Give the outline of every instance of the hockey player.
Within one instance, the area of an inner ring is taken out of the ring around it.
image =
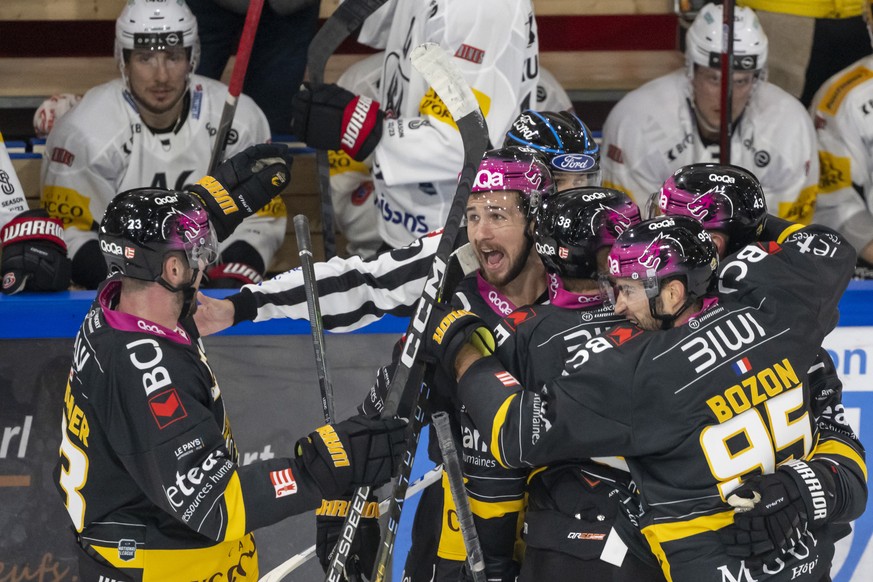
[[[508,147],[487,152],[480,163],[466,212],[468,238],[479,265],[478,271],[462,280],[455,291],[452,304],[475,312],[487,321],[496,322],[520,305],[542,303],[548,299],[546,274],[534,248],[532,219],[539,206],[554,193],[554,186],[547,167],[531,148]],[[498,467],[483,444],[484,440],[461,411],[450,402],[435,398],[426,404],[430,410],[446,410],[451,413],[455,429],[460,431],[466,484],[483,548],[489,580],[513,581],[519,567],[514,556],[519,517],[523,504],[525,471],[509,471]],[[448,491],[448,480],[444,477],[442,481],[425,489],[419,502],[412,528],[412,543],[402,576],[409,581],[455,581],[464,573],[466,554],[455,516],[455,505]],[[323,564],[339,536],[343,515],[322,515],[320,511],[317,550]],[[393,365],[378,370],[376,384],[362,407],[364,414],[376,416],[381,412],[383,399],[393,372]],[[377,536],[361,539],[354,549],[366,574],[371,570],[378,540]],[[441,462],[436,437],[431,434],[429,454],[434,463]],[[433,383],[454,381],[438,374]]]
[[[826,81],[815,95],[810,110],[813,115],[818,140],[821,169],[819,185],[820,198],[816,213],[816,220],[836,229],[854,245],[865,267],[873,268],[873,193],[873,157],[867,145],[873,133],[873,123],[869,118],[870,106],[869,101],[873,96],[873,56],[868,56],[841,71]],[[865,0],[865,18],[869,30],[873,25],[873,11],[870,0]]]
[[[463,151],[456,125],[439,97],[413,69],[409,59],[410,50],[425,42],[436,42],[454,55],[457,64],[476,95],[486,120],[491,143],[500,144],[512,120],[525,108],[532,106],[538,77],[538,38],[530,0],[486,0],[471,4],[460,0],[392,1],[365,22],[358,41],[385,50],[377,101],[358,95],[332,84],[305,87],[293,99],[294,133],[314,149],[343,150],[356,160],[364,160],[372,153],[376,205],[380,216],[379,233],[386,246],[398,248],[443,225],[455,190]]]
[[[91,89],[73,109],[57,121],[48,138],[41,171],[41,203],[51,216],[63,220],[71,259],[73,282],[92,290],[107,274],[98,243],[97,228],[107,204],[117,193],[136,187],[150,186],[180,190],[206,173],[227,91],[226,85],[192,74],[199,54],[196,20],[183,2],[172,0],[132,0],[126,3],[116,23],[115,54],[122,77]],[[221,261],[207,272],[211,286],[233,286],[260,281],[285,235],[286,213],[283,202],[278,197],[258,215],[249,219],[221,248]],[[227,145],[227,158],[251,144],[269,142],[270,134],[266,119],[251,99],[243,95],[239,100]]]
[[[537,386],[559,375],[569,357],[580,343],[624,320],[603,303],[597,275],[606,270],[606,257],[612,243],[623,230],[641,221],[639,209],[625,194],[608,188],[583,187],[566,191],[546,202],[537,216],[535,234],[536,248],[549,273],[551,301],[549,305],[523,307],[494,327],[499,355],[524,386]],[[586,577],[598,581],[623,580],[632,581],[663,580],[652,555],[643,547],[638,530],[632,523],[618,523],[629,516],[636,518],[638,502],[625,462],[619,458],[580,459],[536,469],[529,476],[523,534],[525,549],[519,581],[528,582],[551,576],[561,578],[568,572],[585,572]],[[539,339],[535,342],[526,341],[533,334]],[[634,548],[634,553],[627,553],[627,546]],[[535,359],[536,366],[527,365]]]
[[[223,207],[209,197],[220,187],[224,198],[239,202],[243,199],[214,180],[210,190],[197,186],[192,193],[157,189],[137,189],[121,193],[109,204],[100,227],[100,243],[112,276],[101,287],[76,339],[74,360],[64,396],[60,456],[55,472],[59,490],[77,535],[80,579],[161,581],[217,579],[258,580],[258,558],[252,530],[317,507],[323,496],[335,497],[363,484],[380,485],[388,480],[396,468],[405,438],[404,419],[380,421],[357,417],[317,429],[296,443],[294,457],[282,457],[242,467],[219,389],[190,316],[195,293],[207,265],[217,257],[217,238],[228,236],[236,224],[224,223]],[[280,190],[270,180],[284,172],[281,185],[287,182],[287,165],[271,162],[256,177],[258,192],[271,191],[255,209]]]
[[[650,215],[685,216],[698,220],[711,236],[716,246],[720,260],[755,241],[779,241],[796,229],[796,225],[767,215],[764,197],[756,178],[743,168],[712,164],[694,164],[677,170],[650,200]],[[812,412],[819,431],[820,440],[813,453],[813,459],[853,468],[858,478],[843,480],[844,485],[852,489],[847,493],[861,499],[866,496],[864,449],[845,417],[842,401],[842,385],[830,355],[823,347],[809,371]],[[735,517],[735,526],[721,530],[723,540],[732,556],[750,559],[770,559],[775,552],[785,553],[800,541],[795,534],[807,528],[805,516],[793,516],[792,507],[784,508],[786,522],[798,520],[792,532],[768,532],[759,530],[762,523],[760,512],[743,511]],[[752,479],[734,494],[739,495],[753,487],[761,488],[778,486],[776,474]],[[718,180],[718,176],[729,176],[734,180],[729,183]]]
[[[842,523],[859,515],[866,500],[849,495],[844,481],[857,478],[864,465],[840,465],[809,459],[818,441],[818,430],[811,413],[807,370],[824,336],[833,328],[836,304],[850,277],[855,257],[850,245],[829,229],[814,225],[793,232],[780,243],[747,246],[721,267],[721,279],[716,279],[716,247],[698,222],[682,217],[658,217],[628,228],[616,241],[608,257],[617,313],[630,320],[578,346],[562,377],[530,392],[505,385],[506,371],[494,358],[484,359],[462,340],[475,323],[469,319],[455,330],[443,328],[442,343],[433,343],[434,356],[459,374],[458,396],[482,432],[492,435],[491,444],[500,463],[509,466],[537,465],[582,455],[624,454],[643,499],[642,531],[668,580],[721,581],[725,579],[818,580],[827,575],[833,550],[833,532]],[[762,490],[745,502],[745,508],[758,512],[753,542],[761,531],[779,531],[788,506],[809,520],[797,546],[773,561],[762,565],[731,557],[717,532],[734,521],[734,509],[726,501],[745,479],[776,472],[779,486]],[[831,284],[824,286],[807,275],[812,270]]]
[[[33,291],[60,291],[68,288],[70,279],[70,262],[67,255],[62,224],[59,220],[50,218],[44,210],[29,210],[25,195],[7,151],[3,137],[0,132],[0,275],[2,282],[0,289],[5,294],[14,294],[24,290]]]
[[[686,35],[686,67],[654,80],[631,92],[618,102],[606,119],[603,130],[603,184],[626,192],[642,205],[677,168],[691,163],[719,161],[720,115],[720,62],[722,46],[722,5],[708,4],[702,8]],[[772,213],[794,222],[809,223],[814,212],[819,171],[814,129],[802,113],[804,108],[796,99],[766,81],[767,39],[753,11],[747,8],[735,8],[731,163],[752,170],[760,180]]]

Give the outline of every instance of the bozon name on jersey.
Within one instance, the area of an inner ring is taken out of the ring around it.
[[[740,382],[729,387],[720,394],[707,399],[706,403],[715,415],[719,423],[723,422],[786,391],[799,387],[801,383],[789,360],[785,359],[744,378]]]

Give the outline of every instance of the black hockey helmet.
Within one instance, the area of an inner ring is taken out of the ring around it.
[[[598,275],[597,252],[602,248],[611,246],[623,231],[641,221],[639,209],[634,201],[624,193],[610,188],[582,187],[564,191],[546,201],[537,216],[534,235],[537,252],[547,269],[562,276],[577,278],[596,279]]]
[[[525,147],[504,147],[486,152],[480,162],[477,173],[471,189],[472,194],[494,191],[515,191],[519,193],[522,213],[529,218],[535,215],[542,203],[555,193],[555,185],[550,170],[533,149]]]
[[[576,186],[599,186],[601,182],[600,171],[600,148],[586,124],[575,114],[568,112],[539,112],[532,110],[525,110],[513,122],[505,137],[504,145],[520,145],[530,147],[538,151],[549,166],[552,172],[585,175],[587,179],[584,183],[575,183]]]
[[[688,216],[700,222],[705,229],[719,231],[728,236],[727,253],[731,253],[757,240],[763,230],[767,214],[767,205],[760,182],[752,173],[742,167],[724,164],[699,163],[681,167],[666,181],[659,191],[653,194],[649,202],[649,217],[659,214],[670,216]]]
[[[699,298],[709,293],[714,289],[717,278],[718,259],[715,244],[699,222],[689,217],[674,216],[649,219],[632,226],[619,235],[609,254],[609,273],[612,278],[629,278],[641,280],[652,305],[659,293],[661,283],[667,279],[683,278],[689,296]]]
[[[99,229],[99,243],[111,274],[120,273],[128,277],[148,281],[161,281],[164,258],[169,252],[178,251],[184,253],[193,269],[201,269],[216,259],[218,246],[213,229],[209,223],[207,211],[195,196],[187,192],[150,188],[138,188],[121,193],[112,200],[107,208]]]

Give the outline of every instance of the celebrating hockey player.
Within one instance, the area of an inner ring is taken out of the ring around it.
[[[569,190],[547,201],[537,215],[535,233],[536,248],[549,273],[551,301],[546,305],[521,308],[495,327],[500,357],[526,386],[537,386],[558,376],[578,343],[624,320],[603,302],[597,275],[606,270],[606,255],[619,233],[640,221],[639,209],[628,196],[611,188],[583,187]],[[662,580],[662,575],[650,553],[643,548],[638,530],[627,518],[636,518],[638,502],[625,462],[616,458],[580,459],[534,470],[529,477],[523,533],[525,548],[519,580],[526,582],[576,571],[597,580]],[[534,333],[539,341],[526,341]],[[528,366],[535,359],[537,366]]]
[[[371,420],[359,417],[319,428],[296,443],[295,455],[241,466],[218,384],[210,368],[191,315],[194,296],[206,268],[218,255],[218,241],[229,236],[243,218],[268,202],[288,182],[288,161],[267,155],[240,184],[210,176],[189,192],[142,188],[121,193],[109,204],[100,226],[99,239],[111,276],[101,287],[75,341],[75,355],[64,399],[60,456],[56,471],[58,488],[71,519],[79,549],[80,580],[197,580],[221,578],[258,580],[257,552],[251,531],[289,516],[316,508],[323,497],[341,496],[358,486],[386,483],[397,467],[405,438],[405,420]],[[228,200],[238,209],[225,215]]]
[[[391,0],[364,23],[358,41],[385,50],[379,82],[379,98],[374,100],[331,84],[307,85],[293,98],[294,133],[311,147],[330,150],[341,149],[360,162],[373,153],[373,174],[380,235],[387,247],[399,248],[444,224],[455,190],[463,151],[458,130],[446,106],[410,64],[408,51],[425,42],[435,42],[450,52],[476,95],[487,123],[491,143],[499,145],[516,114],[534,103],[538,72],[538,36],[530,0],[483,0],[472,4],[456,0]]]
[[[873,156],[868,145],[873,137],[873,121],[869,118],[870,102],[873,97],[873,55],[858,61],[830,78],[815,95],[810,110],[813,115],[818,140],[821,169],[816,220],[833,227],[842,233],[857,249],[867,278],[871,278],[873,266]],[[873,37],[873,2],[865,0],[865,19]]]
[[[710,164],[694,164],[678,169],[650,199],[650,215],[685,216],[698,220],[711,236],[721,259],[756,241],[779,241],[797,228],[795,224],[767,215],[765,199],[756,178],[744,169],[733,166]],[[735,524],[719,531],[730,555],[742,558],[761,561],[770,560],[796,546],[801,541],[798,535],[808,527],[808,517],[791,504],[757,504],[751,512],[745,506],[743,499],[758,494],[780,495],[784,489],[779,482],[781,475],[774,473],[749,479],[727,499],[736,508]],[[809,373],[812,412],[819,429],[819,441],[814,450],[812,459],[847,468],[846,478],[842,480],[846,493],[857,500],[866,498],[866,467],[864,449],[851,426],[846,422],[842,398],[842,385],[830,355],[823,347]],[[847,525],[844,532],[834,531],[834,539],[850,533]],[[794,528],[785,531],[779,524],[794,523]],[[733,179],[729,183],[718,179],[722,175]]]
[[[508,147],[487,152],[480,163],[466,212],[468,238],[479,267],[476,273],[463,279],[456,289],[451,304],[474,311],[487,321],[496,322],[520,305],[545,302],[548,298],[545,272],[535,250],[532,236],[532,219],[540,205],[554,193],[554,185],[547,167],[530,148]],[[512,581],[519,568],[514,555],[518,520],[523,501],[525,472],[499,468],[491,457],[469,420],[448,401],[433,398],[427,405],[430,410],[448,410],[461,430],[463,446],[464,470],[475,521],[485,556],[488,579]],[[442,482],[429,486],[422,494],[413,524],[412,543],[402,576],[409,581],[456,581],[465,568],[466,554],[460,532],[452,524],[455,508],[445,476]],[[318,552],[323,563],[339,536],[343,516],[319,514]],[[364,414],[378,416],[393,373],[393,365],[378,370],[376,384],[362,407]],[[378,533],[376,529],[376,535],[362,538],[354,549],[365,573],[370,571],[377,547]],[[432,433],[430,456],[437,464],[441,461],[436,438]],[[433,383],[454,382],[439,373]]]
[[[227,91],[226,85],[192,74],[199,55],[197,23],[187,6],[178,0],[133,0],[127,2],[116,22],[115,55],[122,77],[91,89],[78,105],[57,121],[49,135],[41,171],[41,203],[51,216],[63,220],[72,264],[72,278],[76,284],[93,290],[107,273],[98,241],[97,228],[107,205],[117,193],[136,187],[154,187],[181,190],[206,173]],[[234,287],[259,281],[285,236],[285,205],[278,199],[249,220],[221,246],[220,262],[208,271],[209,286]],[[249,97],[241,95],[227,142],[226,158],[253,144],[269,141],[270,135],[266,118]]]
[[[834,232],[817,224],[794,231],[781,242],[745,247],[721,266],[721,279],[716,278],[716,247],[697,221],[678,216],[650,219],[628,229],[617,240],[609,254],[611,284],[604,289],[615,292],[615,310],[629,321],[581,344],[566,365],[565,376],[528,391],[505,385],[506,369],[494,358],[483,359],[469,344],[459,347],[450,326],[433,346],[434,356],[459,374],[458,394],[480,431],[492,435],[491,446],[500,463],[511,467],[544,464],[581,455],[624,455],[642,495],[641,529],[668,580],[722,580],[726,577],[777,580],[821,580],[829,570],[835,530],[861,513],[866,500],[851,496],[844,480],[857,478],[852,467],[809,459],[820,437],[810,404],[808,370],[825,335],[834,327],[836,304],[851,275],[856,253]],[[768,527],[778,527],[779,517],[768,523],[766,512],[789,504],[809,521],[797,545],[769,564],[735,558],[726,550],[718,531],[734,522],[734,507],[725,502],[747,477],[776,472],[779,487],[750,496],[744,507],[754,511],[759,501],[765,505],[753,522],[752,542]]]
[[[603,127],[603,184],[627,192],[641,205],[678,168],[693,162],[719,162],[722,29],[722,5],[707,4],[700,11],[686,35],[686,67],[652,81],[629,93],[612,109]],[[795,222],[808,223],[813,217],[819,172],[814,128],[805,115],[803,106],[793,97],[766,81],[767,59],[767,39],[752,9],[739,7],[735,9],[734,40],[731,163],[752,170],[761,181],[771,213]]]

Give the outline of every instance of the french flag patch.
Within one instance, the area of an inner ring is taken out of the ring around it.
[[[497,378],[504,386],[509,387],[518,386],[519,384],[517,380],[508,372],[505,371],[494,374]]]
[[[743,375],[751,370],[751,366],[750,362],[748,358],[744,358],[733,363],[733,369],[737,375]]]
[[[297,484],[290,469],[290,468],[279,471],[274,471],[270,472],[270,479],[273,485],[275,493],[275,497],[279,498],[295,494],[298,489]]]

